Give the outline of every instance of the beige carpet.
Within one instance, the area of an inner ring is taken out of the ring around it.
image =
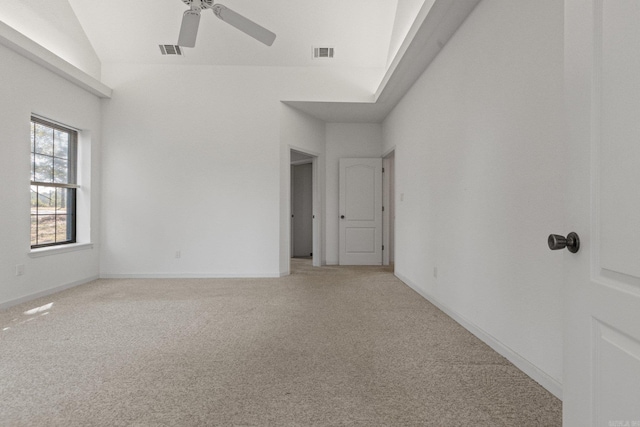
[[[343,426],[561,426],[561,402],[393,276],[389,269],[374,267],[311,267],[309,260],[294,260],[294,275],[279,279],[101,280],[0,312],[0,426],[165,426]]]

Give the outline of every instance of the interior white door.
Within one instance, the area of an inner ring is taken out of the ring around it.
[[[339,184],[340,188],[339,195],[339,265],[382,265],[382,158],[346,158],[340,160]]]
[[[581,248],[577,254],[564,253],[567,273],[565,299],[566,303],[563,389],[564,426],[640,426],[640,192],[638,188],[640,183],[640,0],[565,0],[565,82],[569,131],[569,161],[570,179],[567,192],[568,224],[581,237]]]

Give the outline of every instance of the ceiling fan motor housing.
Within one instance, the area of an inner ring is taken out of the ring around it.
[[[214,0],[182,0],[184,3],[191,7],[208,8],[212,8],[214,4]]]

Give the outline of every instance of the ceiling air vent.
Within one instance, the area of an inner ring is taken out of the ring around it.
[[[330,59],[334,57],[334,48],[332,47],[313,47],[313,58],[316,59]]]
[[[183,55],[181,47],[177,45],[164,45],[160,44],[159,47],[163,55]]]

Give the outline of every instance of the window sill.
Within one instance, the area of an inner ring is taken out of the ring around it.
[[[72,252],[83,250],[93,249],[93,243],[77,243],[73,244],[49,247],[33,249],[28,253],[29,257],[34,258],[42,257],[51,255],[55,255],[63,253]]]

